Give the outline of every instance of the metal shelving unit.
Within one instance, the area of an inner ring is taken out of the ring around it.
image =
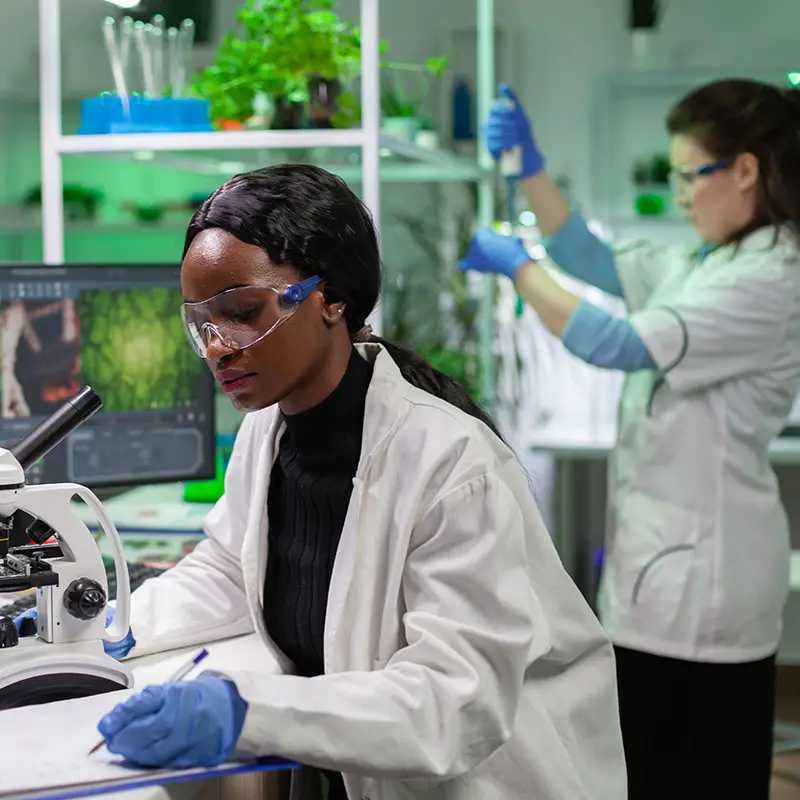
[[[46,264],[64,263],[64,223],[62,158],[66,155],[137,158],[149,161],[164,161],[174,166],[202,173],[225,174],[225,164],[246,162],[245,153],[257,154],[260,164],[268,163],[267,151],[323,149],[356,152],[352,164],[346,158],[330,167],[345,179],[361,181],[363,200],[379,225],[381,181],[406,182],[477,182],[479,186],[479,224],[491,224],[493,204],[492,161],[481,141],[477,163],[442,151],[427,150],[380,134],[379,0],[361,0],[362,128],[349,130],[254,131],[86,136],[64,135],[62,124],[61,44],[61,0],[39,0],[39,28],[43,251]],[[477,0],[477,105],[479,118],[485,118],[494,94],[494,0]],[[482,301],[480,345],[485,397],[491,397],[492,329],[492,279],[487,277]],[[373,319],[373,328],[380,330],[380,319]]]

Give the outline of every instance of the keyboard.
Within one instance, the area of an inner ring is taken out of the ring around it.
[[[165,570],[163,569],[135,563],[128,563],[128,568],[131,592],[139,587],[145,580],[162,574]],[[36,594],[32,592],[7,605],[0,606],[0,615],[7,616],[13,618],[36,605]],[[116,574],[114,568],[113,561],[104,559],[108,583],[109,599],[116,599]]]

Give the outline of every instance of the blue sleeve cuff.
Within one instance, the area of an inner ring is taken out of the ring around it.
[[[565,347],[576,356],[587,363],[602,368],[619,370],[625,372],[634,372],[642,370],[656,370],[657,366],[644,342],[628,320],[615,318],[604,310],[584,300],[575,310],[568,321],[562,337]]]
[[[595,236],[588,228],[584,220],[578,212],[573,211],[565,223],[550,237],[544,240],[544,245],[551,259],[568,274],[611,295],[622,298],[623,292],[617,273],[613,253],[610,247]]]

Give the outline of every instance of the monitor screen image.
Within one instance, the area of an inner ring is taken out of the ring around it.
[[[91,486],[113,486],[214,477],[214,383],[203,361],[195,356],[186,339],[179,314],[182,299],[177,266],[76,266],[60,267],[0,265],[0,333],[2,360],[0,375],[0,445],[10,447],[87,384],[102,397],[104,408],[27,473],[29,482],[73,481]]]

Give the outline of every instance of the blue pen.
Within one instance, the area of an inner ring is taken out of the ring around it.
[[[200,652],[195,655],[192,659],[175,672],[171,678],[165,682],[170,683],[178,682],[182,680],[190,674],[209,654],[207,649],[203,648]],[[89,752],[90,756],[106,744],[106,740],[102,739]]]

